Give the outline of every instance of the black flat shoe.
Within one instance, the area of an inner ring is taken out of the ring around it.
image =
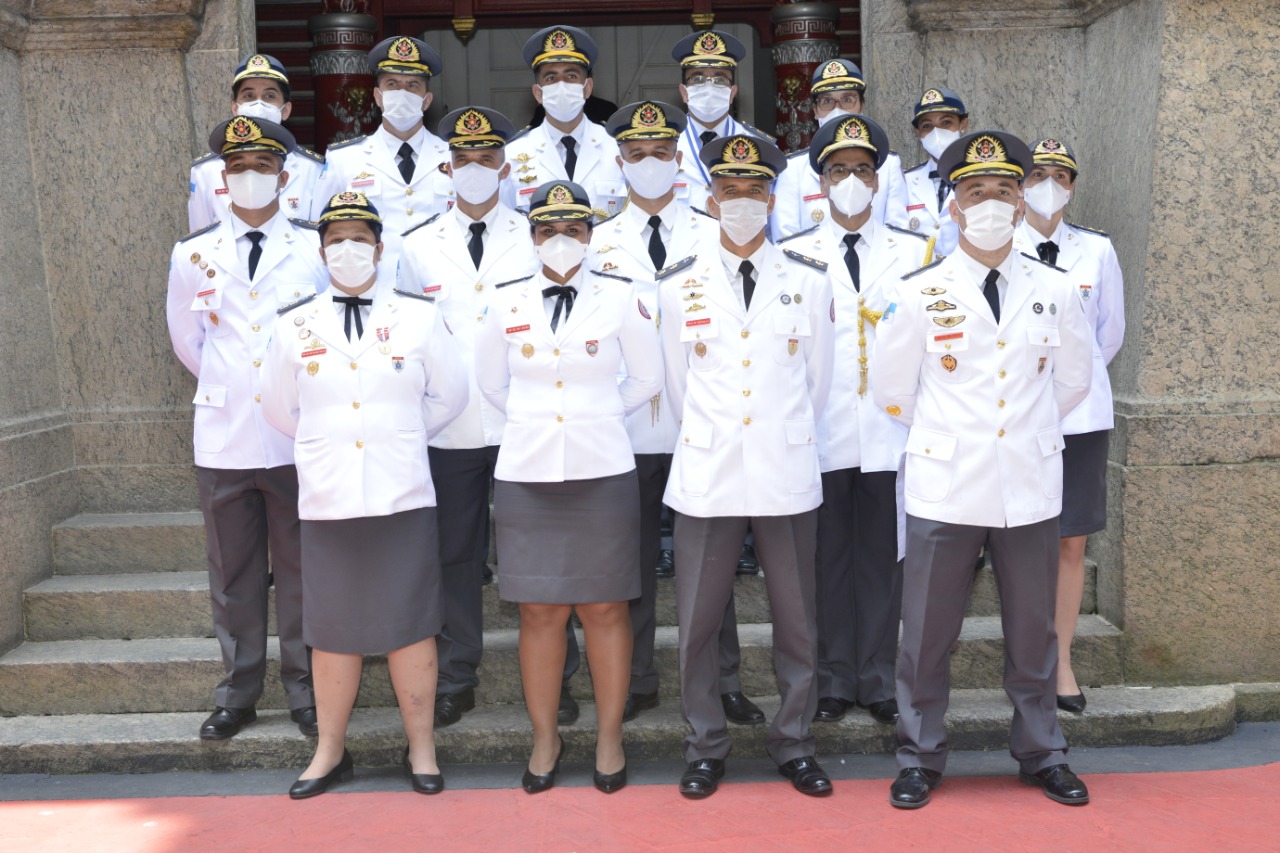
[[[641,711],[657,708],[659,704],[659,699],[657,691],[646,694],[628,693],[624,707],[622,719],[625,722],[635,719]]]
[[[325,793],[334,782],[348,782],[353,778],[354,770],[353,760],[348,751],[344,750],[342,758],[338,764],[324,776],[313,779],[300,779],[291,786],[288,793],[291,798],[297,800],[309,798]]]
[[[554,786],[556,777],[559,771],[561,758],[564,750],[564,743],[561,735],[559,752],[552,770],[547,773],[535,775],[527,767],[522,777],[522,786],[527,793],[534,794],[550,789]]]
[[[877,702],[872,702],[866,706],[869,712],[870,716],[878,722],[889,725],[896,723],[899,717],[899,711],[896,698]]]
[[[1087,701],[1082,692],[1074,695],[1057,695],[1056,699],[1057,707],[1062,710],[1074,713],[1083,713],[1086,707]]]
[[[1082,780],[1072,772],[1066,763],[1048,767],[1034,774],[1019,773],[1020,780],[1026,784],[1039,787],[1050,800],[1067,805],[1083,805],[1089,803],[1089,796],[1087,788]]]
[[[755,725],[764,723],[766,718],[762,710],[752,702],[740,691],[734,691],[721,694],[722,705],[727,719],[732,722],[743,725]]]
[[[597,770],[594,771],[593,780],[596,788],[602,792],[608,794],[616,792],[627,785],[627,778],[626,765],[620,771],[610,774],[604,774]]]
[[[304,735],[310,737],[317,737],[319,732],[317,714],[315,706],[307,707],[290,711],[291,720],[298,725],[299,731]]]
[[[941,773],[924,768],[914,767],[902,770],[891,786],[889,799],[892,806],[903,809],[913,809],[925,806],[930,801],[930,791],[941,783]]]
[[[230,738],[239,732],[242,727],[256,720],[256,711],[253,705],[247,708],[218,707],[203,723],[199,732],[200,738],[204,740],[221,740]]]
[[[836,697],[823,697],[818,700],[815,721],[820,722],[836,722],[844,717],[848,708],[854,706],[853,702]]]
[[[681,794],[687,798],[698,799],[708,797],[718,789],[718,782],[725,774],[725,762],[721,759],[701,759],[690,763],[680,779],[679,788]]]
[[[557,714],[558,723],[562,725],[570,725],[574,723],[578,720],[580,713],[579,703],[573,698],[567,686],[562,685]]]
[[[791,760],[779,766],[780,774],[791,780],[796,790],[803,794],[811,796],[827,796],[833,792],[833,787],[829,778],[812,755]]]
[[[736,575],[756,575],[759,570],[759,564],[754,547],[748,544],[744,544],[737,564],[736,571]]]
[[[673,550],[664,549],[660,551],[659,559],[656,568],[656,573],[658,577],[663,577],[667,578],[674,577],[675,571]]]
[[[475,709],[475,698],[474,689],[470,687],[459,693],[453,694],[437,694],[435,701],[435,708],[434,712],[435,728],[443,728],[459,721],[462,717],[463,713]]]
[[[430,795],[441,793],[445,788],[443,774],[414,774],[409,756],[409,748],[406,746],[403,757],[403,763],[410,776],[413,790],[418,793]]]

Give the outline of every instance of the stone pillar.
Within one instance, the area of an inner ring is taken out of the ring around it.
[[[329,144],[362,135],[375,129],[374,75],[369,73],[367,62],[368,52],[376,42],[377,20],[366,13],[368,4],[362,0],[325,0],[324,13],[310,17],[308,27],[313,40],[310,63],[314,81],[316,148],[322,152]]]
[[[817,126],[809,91],[812,76],[818,66],[838,55],[836,30],[840,10],[834,4],[815,2],[779,3],[771,12],[774,42],[772,50],[777,82],[776,95],[776,134],[783,151],[796,151],[806,147]]]

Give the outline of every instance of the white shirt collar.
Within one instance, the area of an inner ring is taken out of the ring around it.
[[[969,256],[961,247],[957,247],[954,256],[961,267],[975,284],[979,291],[983,289],[986,278],[991,268]],[[1003,293],[1004,287],[1011,279],[1011,273],[1015,259],[1018,254],[1017,250],[1011,247],[1007,257],[995,268],[1000,274],[1000,279],[997,283]]]
[[[465,213],[456,204],[451,212],[459,226],[464,232],[469,231],[469,226],[475,222],[484,222],[486,226],[485,235],[492,229],[497,217],[500,203],[495,203],[480,219],[475,220]]]
[[[384,126],[379,128],[384,134],[384,140],[393,157],[398,156],[400,147],[404,142],[408,142],[415,154],[415,160],[420,159],[428,134],[424,125],[419,127],[417,132],[407,140],[402,140],[389,132]]]
[[[625,207],[622,215],[628,217],[628,226],[638,231],[648,227],[648,221],[651,215],[630,201]],[[661,229],[664,236],[669,236],[674,229],[677,211],[677,202],[674,198],[658,212],[661,222]]]
[[[252,226],[244,222],[229,208],[231,222],[234,235],[238,239],[253,231],[257,231],[265,234],[264,243],[270,238],[275,229],[277,221],[284,216],[283,211],[279,211],[266,222],[259,226]]]

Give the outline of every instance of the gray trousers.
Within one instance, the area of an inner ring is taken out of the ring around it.
[[[974,556],[984,544],[991,558],[1000,598],[1005,650],[1004,688],[1014,708],[1010,750],[1023,772],[1032,773],[1065,761],[1066,742],[1058,723],[1056,704],[1057,639],[1054,622],[1059,552],[1058,517],[1014,528],[990,528],[942,523],[908,515],[902,610],[903,636],[897,671],[897,694],[900,716],[897,728],[899,768],[918,767],[943,772],[949,748],[944,722],[950,687],[950,650],[960,634],[974,575]]]
[[[435,486],[445,625],[436,639],[439,669],[437,693],[456,694],[479,685],[477,670],[483,653],[483,574],[487,553],[491,485],[499,447],[490,446],[473,449],[450,449],[428,448],[431,475]]]
[[[897,557],[896,472],[864,472],[857,468],[822,473],[823,503],[818,512],[817,564],[818,694],[864,705],[895,698],[894,674],[901,608],[901,572]]]
[[[298,518],[298,486],[296,468],[292,465],[263,469],[228,469],[196,468],[204,524],[213,620],[226,674],[215,690],[215,704],[221,707],[246,708],[258,702],[264,686],[268,629],[268,568],[274,576],[282,681],[290,710],[314,706],[309,653],[303,639],[300,525]]]
[[[683,741],[686,762],[707,758],[725,759],[731,747],[724,710],[717,694],[719,662],[718,638],[734,581],[738,559],[749,524],[754,532],[756,550],[761,563],[772,615],[773,665],[782,702],[765,737],[767,753],[778,764],[816,753],[816,742],[809,728],[817,705],[816,657],[815,568],[817,510],[790,516],[698,518],[677,513],[674,525],[682,712],[692,731]]]

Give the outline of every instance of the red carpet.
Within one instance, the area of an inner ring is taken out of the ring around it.
[[[357,851],[441,850],[498,852],[715,851],[981,850],[1162,851],[1274,851],[1280,848],[1280,822],[1274,802],[1280,778],[1280,765],[1205,772],[1088,775],[1093,803],[1083,807],[1060,806],[1014,778],[946,778],[927,807],[910,813],[891,808],[887,801],[888,780],[837,782],[834,796],[820,801],[796,795],[785,783],[726,783],[709,801],[683,801],[673,785],[630,787],[609,797],[588,788],[558,788],[532,798],[519,789],[451,791],[432,799],[410,793],[334,793],[296,803],[283,796],[205,797],[0,804],[0,851],[137,851],[141,853],[256,850]]]

